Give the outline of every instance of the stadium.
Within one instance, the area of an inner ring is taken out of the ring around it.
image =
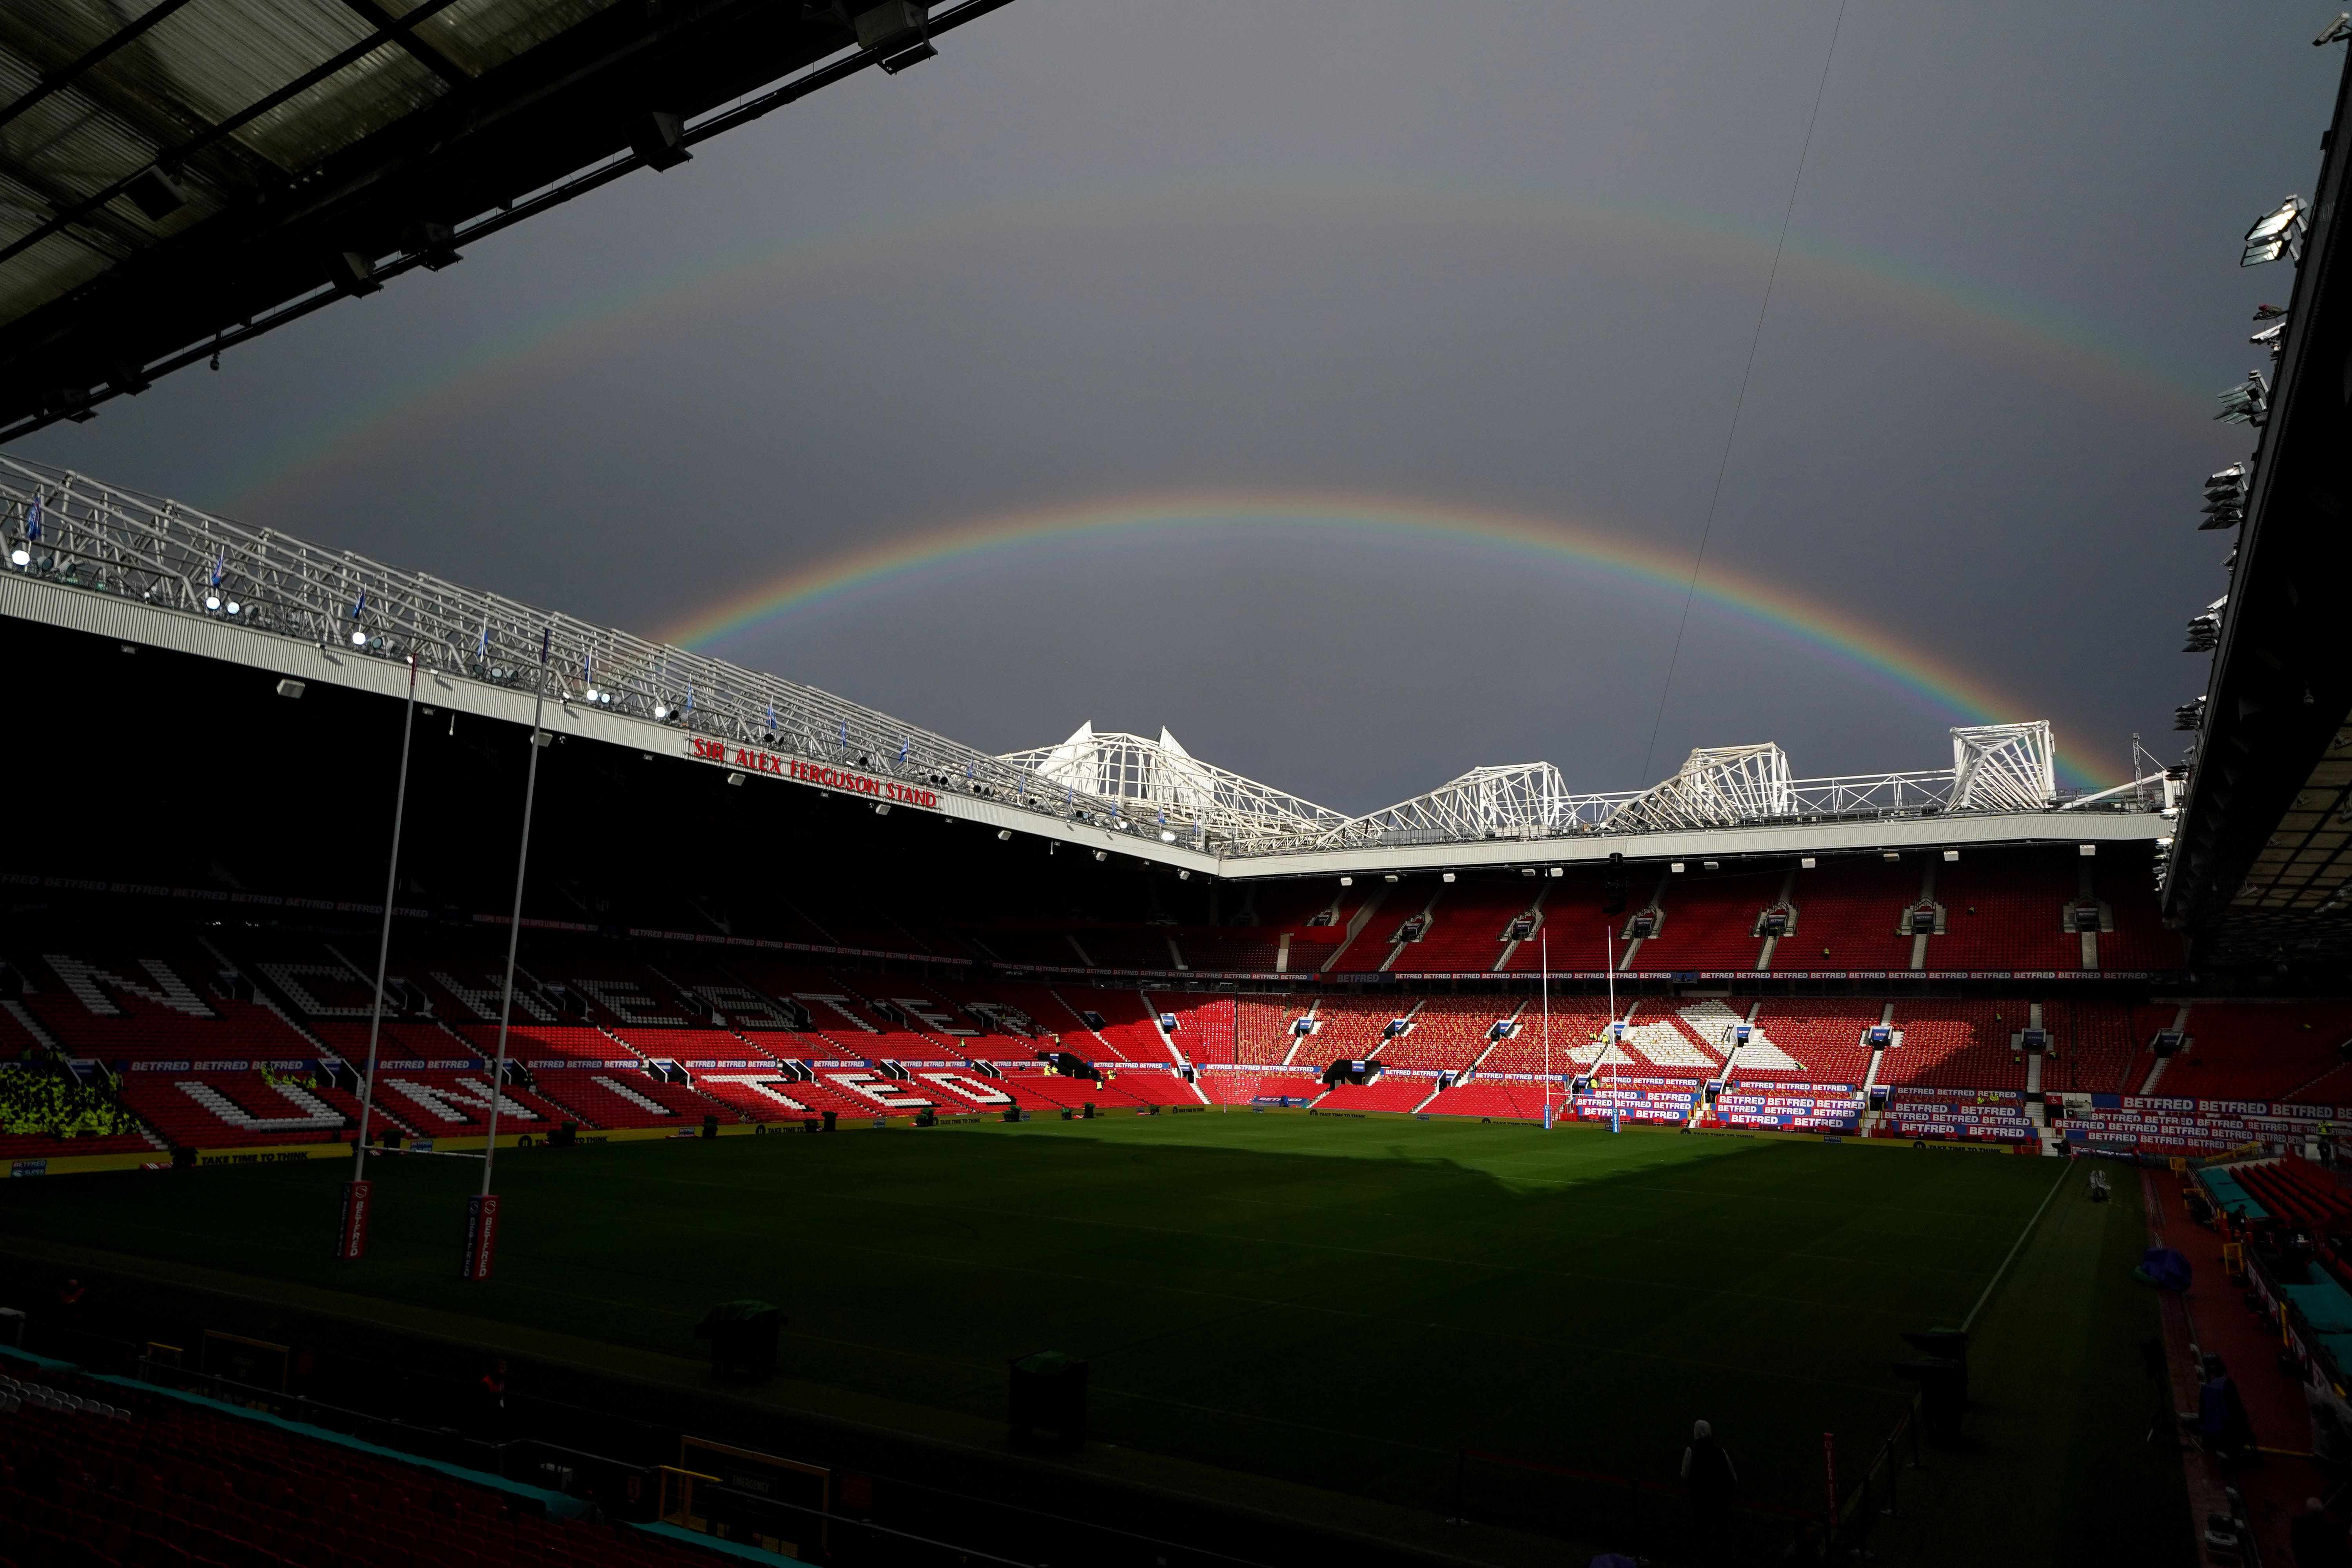
[[[2189,752],[2103,790],[2062,785],[2052,724],[2028,718],[1891,737],[1893,772],[1813,777],[1775,742],[1725,736],[1643,790],[1580,793],[1560,765],[1433,759],[1424,794],[1354,816],[1195,757],[1174,735],[1094,727],[1000,754],[794,679],[0,451],[0,667],[13,672],[0,1008],[0,1565],[751,1562],[1219,1563],[1895,1561],[2318,1563],[2307,1495],[2342,1550],[2352,1408],[2352,1197],[2335,1156],[2352,1108],[2352,919],[2345,900],[2352,678],[2335,622],[2349,310],[2334,303],[2348,116],[2341,91],[2314,186],[2246,237],[2294,268],[2271,366],[2227,396],[2255,452],[2208,483],[2203,527],[2235,533],[2226,598],[2189,626],[2211,670],[2178,721]],[[0,127],[87,94],[72,132],[0,169],[26,189],[79,158],[87,192],[1,246],[0,440],[27,436],[383,282],[873,65],[895,75],[1003,0],[956,5],[561,9],[351,8],[286,80],[211,83],[205,131],[125,146],[107,35],[55,59],[20,49]],[[257,124],[324,170],[294,207],[242,201],[236,135]],[[1712,1507],[1687,1472],[1696,1421],[1738,1456],[1738,1489]],[[116,247],[42,247],[79,224]]]

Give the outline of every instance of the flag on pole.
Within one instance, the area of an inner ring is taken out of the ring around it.
[[[900,766],[904,766],[908,759],[911,742],[909,739],[902,739],[902,743],[898,752],[898,762]]]
[[[541,663],[543,667],[549,664],[551,655],[551,641],[552,626],[551,623],[543,629],[541,657]]]
[[[225,575],[225,550],[218,552],[210,575],[210,586],[218,587]]]
[[[772,700],[767,706],[766,720],[767,729],[772,732],[775,731],[778,728],[776,713]]]
[[[28,503],[26,514],[26,537],[29,542],[39,542],[43,536],[43,508],[40,497],[37,493]]]
[[[487,618],[483,624],[478,641],[477,653],[478,660],[486,662],[489,653],[489,625]]]

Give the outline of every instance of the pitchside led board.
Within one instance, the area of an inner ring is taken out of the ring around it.
[[[791,1557],[803,1556],[801,1542],[813,1541],[820,1552],[830,1552],[826,1514],[830,1511],[831,1471],[823,1468],[687,1436],[682,1438],[677,1477],[663,1476],[662,1522]]]

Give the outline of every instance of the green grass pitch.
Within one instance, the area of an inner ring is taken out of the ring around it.
[[[327,1257],[342,1166],[330,1163],[12,1182],[0,1190],[0,1232],[299,1281],[691,1357],[691,1330],[709,1302],[752,1295],[787,1311],[783,1374],[976,1416],[1002,1416],[1007,1356],[1054,1347],[1088,1358],[1096,1437],[1439,1511],[1450,1506],[1458,1445],[1570,1466],[1669,1480],[1694,1417],[1711,1419],[1739,1462],[1748,1496],[1807,1507],[1822,1498],[1821,1433],[1837,1432],[1849,1468],[1875,1449],[1909,1397],[1887,1363],[1909,1353],[1898,1333],[1965,1319],[2062,1173],[2051,1161],[1653,1133],[1234,1112],[1075,1122],[1049,1121],[519,1151],[499,1157],[504,1229],[496,1279],[470,1286],[453,1277],[473,1161],[379,1159],[371,1258],[348,1265]],[[2136,1249],[2124,1229],[2087,1269]]]

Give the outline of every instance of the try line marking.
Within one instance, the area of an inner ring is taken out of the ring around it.
[[[2069,1160],[2041,1204],[2021,1231],[2017,1239],[1962,1324],[1960,1332],[1967,1333],[1982,1310],[2050,1203],[2072,1170],[2073,1162]]]

